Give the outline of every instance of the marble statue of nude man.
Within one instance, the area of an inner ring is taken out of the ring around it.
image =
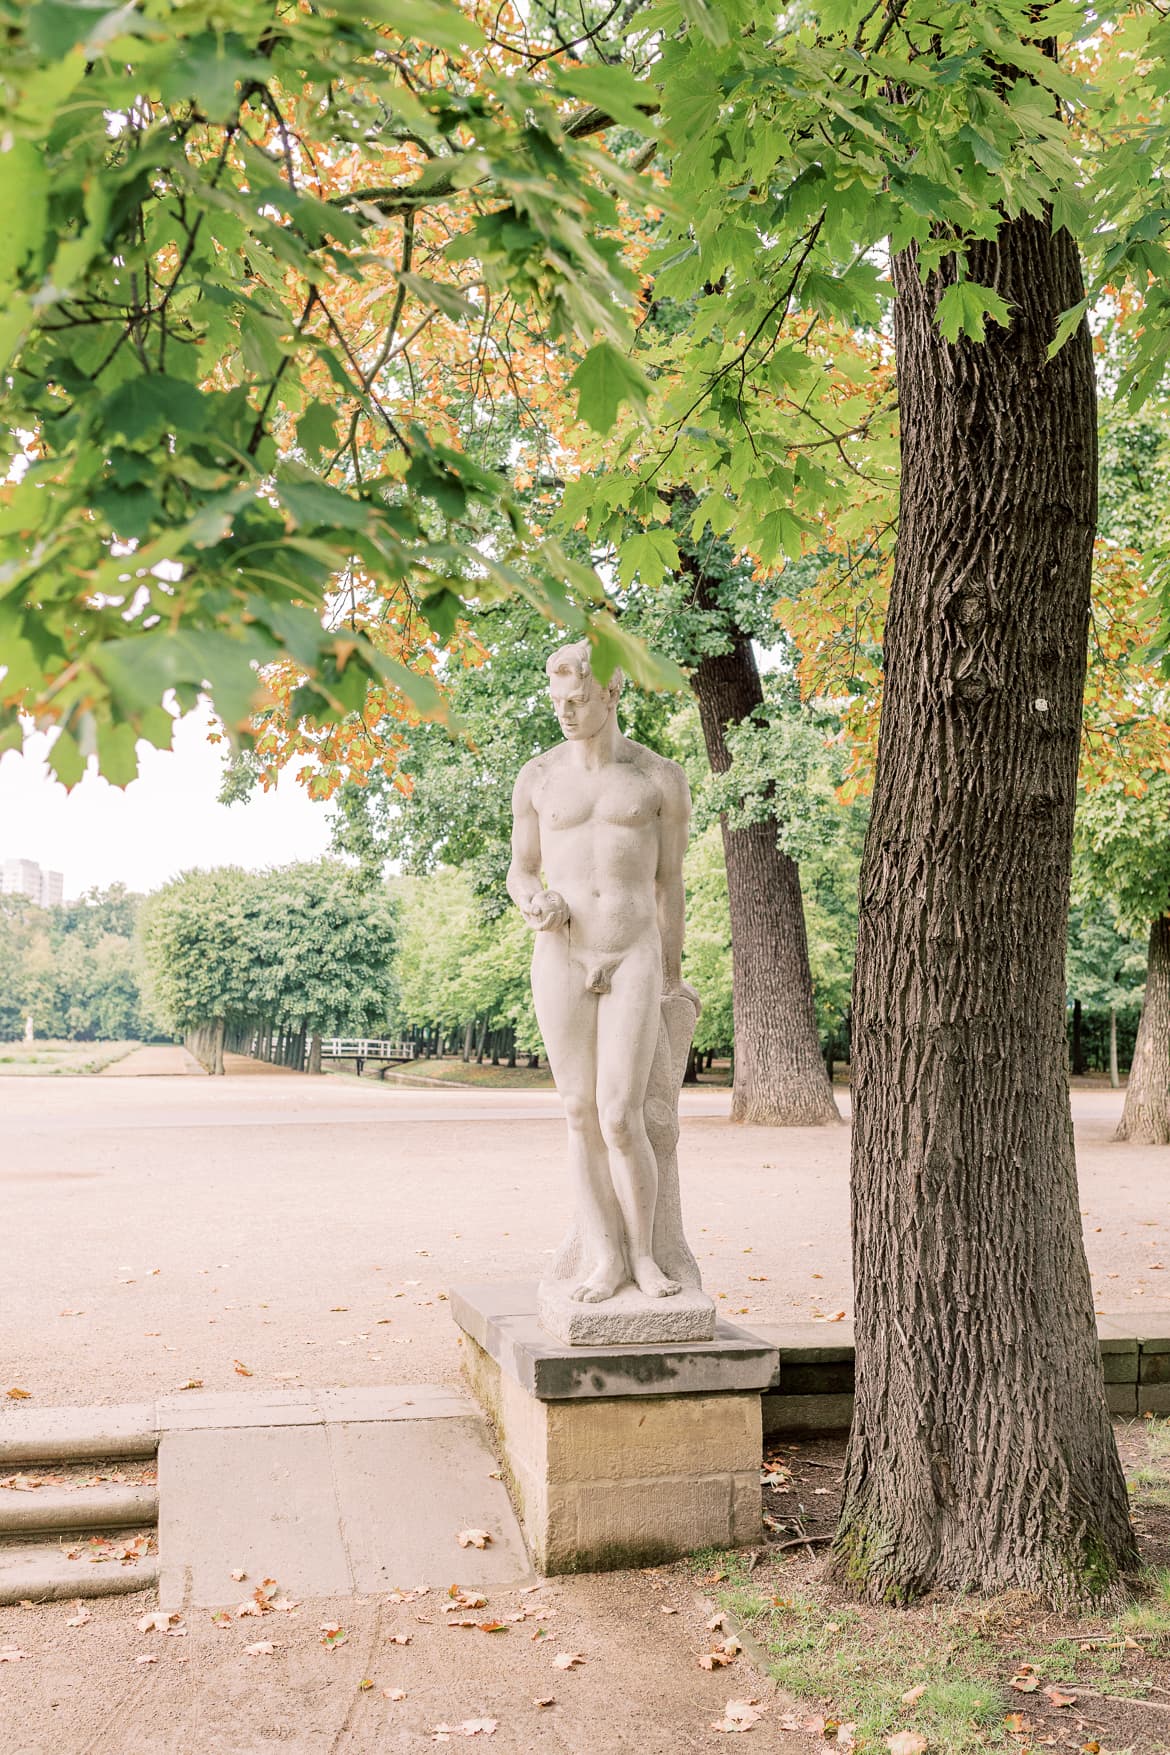
[[[682,768],[621,735],[617,721],[620,671],[603,688],[593,676],[586,641],[555,651],[548,661],[551,697],[565,741],[529,761],[518,775],[513,798],[514,830],[507,889],[535,934],[532,983],[536,1012],[568,1124],[571,1171],[585,1245],[585,1272],[570,1297],[586,1303],[604,1303],[632,1280],[648,1298],[668,1298],[681,1290],[653,1257],[658,1166],[645,1126],[644,1105],[658,1038],[663,996],[693,992],[681,980],[684,921],[683,857],[688,835],[691,797]]]

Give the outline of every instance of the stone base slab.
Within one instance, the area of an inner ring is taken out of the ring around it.
[[[465,1288],[451,1293],[453,1313],[462,1328],[466,1372],[473,1393],[491,1420],[505,1476],[534,1563],[547,1574],[651,1565],[706,1547],[740,1547],[761,1539],[761,1396],[775,1369],[775,1350],[727,1324],[717,1322],[713,1341],[589,1349],[553,1344],[536,1317],[536,1288],[528,1287]]]
[[[673,1297],[649,1298],[635,1286],[623,1287],[612,1299],[593,1304],[572,1300],[568,1282],[544,1282],[538,1287],[537,1314],[539,1322],[555,1338],[573,1347],[603,1347],[626,1345],[659,1345],[674,1342],[708,1342],[714,1340],[716,1323],[714,1302],[698,1288],[685,1288]]]
[[[592,1399],[603,1397],[697,1394],[765,1390],[776,1372],[777,1354],[775,1346],[726,1322],[717,1320],[712,1341],[629,1344],[588,1348],[556,1342],[537,1317],[537,1288],[531,1283],[452,1287],[449,1298],[456,1323],[519,1385],[539,1400]]]

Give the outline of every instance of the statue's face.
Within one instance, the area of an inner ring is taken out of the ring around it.
[[[554,672],[550,679],[551,698],[563,735],[569,739],[585,739],[593,737],[603,728],[615,706],[608,690],[603,690],[591,675],[583,678],[572,672]]]

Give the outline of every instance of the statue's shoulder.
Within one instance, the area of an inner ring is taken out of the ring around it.
[[[528,760],[519,771],[514,788],[514,797],[530,796],[535,789],[553,766],[561,746],[553,746]]]
[[[636,752],[635,760],[640,770],[659,785],[662,791],[664,804],[689,810],[690,802],[689,784],[684,770],[680,764],[632,740],[627,740],[632,751]]]

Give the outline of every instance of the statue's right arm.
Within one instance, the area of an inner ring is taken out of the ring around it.
[[[514,787],[512,806],[513,813],[512,854],[506,882],[509,895],[527,919],[534,898],[543,892],[539,822],[532,797],[533,787],[532,763],[528,763],[521,770]]]

